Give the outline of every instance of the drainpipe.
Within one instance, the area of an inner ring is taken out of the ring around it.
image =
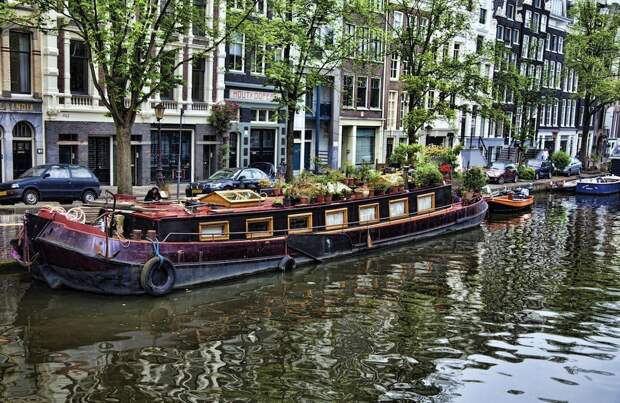
[[[315,136],[314,140],[315,146],[315,159],[319,159],[319,146],[320,140],[319,142],[320,130],[320,116],[321,112],[320,110],[321,100],[320,102],[321,95],[320,84],[316,88],[315,117],[314,115],[315,123]],[[318,167],[315,162],[315,172],[319,173],[318,172]],[[304,158],[301,155],[300,158]]]

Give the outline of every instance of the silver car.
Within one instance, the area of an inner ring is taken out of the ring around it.
[[[562,170],[561,174],[569,176],[574,175],[578,175],[581,173],[582,167],[582,162],[578,159],[574,157],[572,157],[570,162],[567,167]]]

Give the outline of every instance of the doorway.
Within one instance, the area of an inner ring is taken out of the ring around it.
[[[203,144],[203,178],[208,178],[215,172],[216,166],[216,162],[218,157],[216,151],[216,146],[213,144]]]
[[[252,129],[250,139],[250,163],[265,162],[274,163],[275,159],[275,145],[276,129]]]
[[[27,170],[33,166],[33,150],[32,143],[34,131],[28,122],[22,121],[17,123],[13,129],[13,142],[12,146],[13,160],[13,179],[18,177]]]
[[[110,184],[110,139],[107,137],[90,137],[88,140],[88,167],[95,175],[99,180],[101,184],[108,185]]]
[[[141,145],[132,145],[131,148],[132,157],[131,161],[132,181],[132,185],[136,186],[142,184],[141,163]]]

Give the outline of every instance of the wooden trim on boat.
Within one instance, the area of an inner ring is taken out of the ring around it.
[[[421,212],[425,211],[432,210],[435,208],[435,193],[431,192],[432,193],[427,193],[419,195],[417,195],[416,202],[417,208],[418,206],[418,211]],[[419,208],[420,204],[420,199],[429,197],[430,195],[431,199],[431,207],[429,208],[421,209]]]
[[[230,236],[230,226],[229,221],[215,221],[213,222],[207,222],[199,223],[199,237],[200,241],[211,241],[224,240],[228,240]],[[216,226],[218,225],[223,225],[222,235],[210,234],[202,234],[202,227]]]
[[[348,227],[348,208],[344,207],[342,208],[334,209],[330,210],[326,210],[324,213],[325,229],[328,230],[332,230],[343,229]],[[337,213],[343,213],[343,224],[339,224],[329,225],[327,223],[327,219],[328,215],[332,214],[336,214]]]
[[[265,238],[273,236],[273,216],[269,216],[267,217],[262,217],[252,218],[246,219],[246,238],[249,239]],[[267,222],[268,224],[267,231],[259,231],[251,232],[249,228],[250,224],[257,223],[261,222]]]
[[[313,229],[313,212],[308,212],[304,213],[292,214],[287,216],[288,226],[288,233],[291,234],[312,233]],[[300,218],[303,217],[307,217],[306,224],[306,228],[291,229],[291,218]]]
[[[389,201],[388,209],[389,217],[390,220],[394,220],[407,217],[409,216],[409,199],[405,197],[406,198],[402,198]],[[404,203],[404,210],[403,214],[398,215],[394,216],[391,215],[391,209],[392,205],[398,203],[402,203],[400,202]]]
[[[380,222],[380,210],[379,203],[370,203],[372,204],[367,204],[358,206],[358,221],[361,227],[364,224],[370,224]],[[366,220],[362,221],[361,216],[361,211],[364,209],[370,208],[372,207],[374,209],[375,213],[375,218],[371,220]]]

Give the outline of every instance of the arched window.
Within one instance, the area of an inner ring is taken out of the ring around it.
[[[33,128],[28,122],[22,121],[16,124],[13,129],[13,137],[16,138],[32,138],[33,136]]]

